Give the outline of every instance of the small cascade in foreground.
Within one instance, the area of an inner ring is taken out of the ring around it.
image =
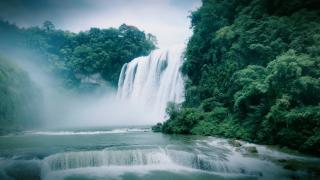
[[[134,166],[141,165],[164,164],[169,163],[170,159],[167,157],[162,149],[155,148],[151,149],[144,149],[143,150],[137,149],[124,149],[120,150],[116,149],[109,149],[97,151],[72,152],[61,153],[49,156],[44,161],[50,171],[65,170],[79,168],[91,167],[110,166]]]
[[[150,146],[142,147],[133,148],[127,147],[111,149],[109,148],[103,150],[91,151],[71,152],[59,153],[46,157],[43,161],[43,173],[44,175],[50,172],[64,170],[68,170],[80,168],[99,167],[122,166],[132,167],[133,166],[146,166],[155,165],[159,167],[169,167],[184,168],[182,167],[214,172],[227,173],[244,173],[238,168],[234,167],[224,160],[216,158],[211,158],[203,154],[199,154],[192,151],[186,151]]]
[[[139,57],[126,64],[122,68],[119,79],[117,97],[121,100],[131,103],[145,109],[145,112],[152,113],[157,120],[158,121],[163,121],[166,115],[165,110],[168,102],[172,102],[181,103],[184,99],[184,84],[182,75],[180,69],[183,63],[182,52],[183,54],[183,48],[179,47],[175,47],[167,50],[155,50],[148,56]]]

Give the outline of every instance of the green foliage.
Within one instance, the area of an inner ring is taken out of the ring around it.
[[[152,50],[156,48],[156,37],[151,34],[146,34],[135,27],[123,24],[117,29],[113,28],[106,29],[92,28],[87,31],[77,33],[73,33],[56,29],[54,25],[49,21],[44,21],[42,28],[34,27],[23,29],[4,21],[0,21],[0,33],[5,39],[0,42],[0,49],[5,54],[7,49],[27,49],[41,56],[40,60],[37,63],[42,65],[44,69],[52,72],[61,77],[67,87],[79,88],[80,82],[79,75],[89,76],[97,73],[101,75],[103,79],[116,86],[122,65],[139,56],[146,55]]]
[[[23,71],[15,64],[4,58],[0,57],[0,116],[0,134],[4,130],[11,130],[29,127],[36,127],[40,125],[39,122],[40,116],[39,116],[41,98],[40,92],[30,80],[27,73]]]
[[[184,109],[183,109],[176,114],[175,118],[168,122],[163,124],[162,129],[162,131],[167,133],[184,134],[190,134],[191,132],[191,130],[199,120],[203,119],[203,114],[196,109],[186,108]]]
[[[162,123],[157,123],[156,125],[152,126],[152,131],[155,132],[162,132]]]
[[[208,135],[215,135],[233,138],[239,138],[255,142],[271,144],[279,144],[310,153],[319,153],[319,146],[320,70],[320,21],[320,11],[315,0],[304,1],[300,0],[291,1],[265,0],[249,0],[235,1],[203,0],[203,6],[191,14],[191,21],[193,33],[186,50],[186,60],[182,69],[188,77],[185,94],[186,100],[181,107],[170,116],[169,120],[164,123],[164,132],[175,133],[184,133]]]

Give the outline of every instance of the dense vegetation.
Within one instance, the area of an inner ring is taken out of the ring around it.
[[[169,104],[168,109],[170,119],[163,124],[162,131],[166,133],[173,133],[215,135],[233,138],[238,138],[254,142],[270,144],[277,144],[307,152],[320,154],[320,9],[316,0],[222,0],[203,0],[203,6],[191,14],[193,34],[188,44],[185,55],[186,59],[182,69],[188,78],[185,91],[186,101],[181,105]]]
[[[155,49],[156,39],[152,34],[146,34],[135,27],[124,24],[117,28],[102,29],[96,28],[92,28],[88,31],[76,33],[56,29],[54,25],[48,21],[44,22],[42,27],[20,28],[5,21],[0,21],[0,36],[1,34],[0,51],[6,53],[12,51],[14,54],[21,53],[26,50],[30,53],[36,54],[37,58],[34,57],[30,59],[38,59],[37,65],[41,64],[46,71],[52,72],[56,75],[60,76],[66,86],[79,88],[81,77],[96,74],[100,74],[104,80],[116,86],[122,65],[136,57],[148,54],[151,50]]]
[[[40,91],[33,83],[28,76],[28,74],[22,70],[14,63],[0,56],[0,122],[0,134],[6,131],[12,131],[27,127],[36,127],[40,125],[39,121],[40,117],[39,109],[40,111],[41,101],[42,97]]]

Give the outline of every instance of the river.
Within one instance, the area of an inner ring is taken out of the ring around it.
[[[29,131],[17,134],[11,134],[0,137],[0,179],[47,179],[51,180],[64,179],[151,179],[176,179],[251,179],[316,179],[318,175],[316,171],[320,162],[319,158],[281,152],[270,147],[252,144],[241,141],[232,141],[225,139],[210,137],[175,135],[168,135],[151,132],[149,128],[107,128],[73,129],[38,131]],[[252,146],[258,152],[252,152]],[[303,164],[304,169],[297,165]]]

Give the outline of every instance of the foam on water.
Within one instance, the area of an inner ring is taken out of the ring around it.
[[[139,138],[157,135],[154,133],[135,132],[137,133],[131,133],[97,136],[98,139],[118,138],[124,136],[129,141],[106,144],[106,140],[100,141],[102,148],[83,149],[81,146],[74,144],[65,149],[57,149],[53,152],[46,152],[43,155],[41,149],[34,149],[40,154],[34,156],[33,152],[28,152],[29,147],[25,149],[24,153],[14,153],[13,157],[9,152],[3,151],[3,157],[0,157],[0,178],[5,178],[13,172],[18,175],[25,176],[25,173],[29,174],[28,178],[41,173],[41,179],[63,179],[69,177],[97,177],[115,179],[121,179],[122,173],[141,174],[156,173],[160,171],[174,176],[178,173],[180,177],[187,173],[191,175],[204,174],[208,174],[213,177],[217,176],[228,179],[237,178],[275,179],[279,178],[284,179],[292,177],[304,177],[305,174],[298,172],[293,172],[285,169],[275,162],[282,159],[297,159],[308,163],[307,159],[303,159],[298,156],[292,156],[285,153],[281,154],[275,151],[274,154],[268,147],[247,143],[241,141],[241,147],[235,147],[229,144],[227,139],[216,138],[210,137],[193,139],[192,137],[182,137],[177,141],[171,141],[174,136],[170,136],[171,140],[167,139],[169,136],[159,134],[159,137],[164,138],[165,142],[161,141],[145,143],[142,141],[134,141],[131,137]],[[38,134],[35,136],[25,135],[13,137],[1,137],[7,139],[17,139],[26,138],[27,142],[35,138],[39,140],[44,139],[60,139],[60,138],[72,140],[79,139],[71,134],[65,135],[70,137],[49,136],[45,134]],[[248,146],[254,146],[258,148],[258,153],[252,154],[245,154],[240,150]],[[90,138],[95,138],[90,134],[83,134]],[[18,148],[16,152],[21,152]],[[135,129],[139,131],[142,129]]]
[[[142,132],[148,132],[152,130],[148,128],[144,129],[132,128],[122,128],[120,129],[116,129],[105,131],[29,131],[25,132],[25,134],[34,135],[42,135],[57,136],[74,135],[91,135],[108,134],[125,133]]]
[[[264,161],[256,158],[245,157],[235,150],[228,150],[228,148],[216,149],[216,147],[211,147],[210,143],[206,145],[202,141],[194,146],[196,147],[190,148],[186,147],[184,148],[172,146],[159,147],[151,146],[137,146],[109,148],[103,150],[95,151],[68,152],[60,153],[49,156],[43,160],[42,173],[45,177],[49,174],[57,174],[57,171],[65,173],[70,170],[73,171],[76,169],[91,168],[95,168],[134,167],[140,167],[143,169],[153,169],[160,169],[169,171],[176,170],[187,170],[200,171],[225,175],[230,175],[249,176],[267,179],[276,176],[281,175],[286,173],[286,171],[279,171],[281,168],[268,161]]]

